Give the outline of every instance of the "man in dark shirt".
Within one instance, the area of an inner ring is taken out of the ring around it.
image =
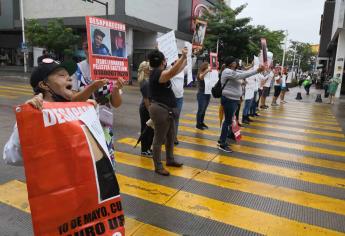
[[[111,55],[109,50],[102,42],[105,35],[100,29],[95,29],[94,32],[94,39],[92,45],[93,54],[104,55],[109,56]]]
[[[37,64],[40,65],[42,64],[42,60],[46,58],[50,58],[51,57],[48,52],[48,50],[44,49],[42,53],[42,55],[37,58]]]
[[[176,132],[175,131],[175,122],[174,117],[177,113],[177,108],[176,99],[171,87],[171,83],[170,80],[176,75],[182,71],[185,63],[187,52],[187,48],[183,48],[181,53],[182,55],[169,70],[165,70],[166,66],[166,61],[163,53],[157,50],[152,51],[149,55],[149,61],[152,69],[149,80],[150,96],[152,102],[149,109],[150,116],[154,124],[155,132],[154,130],[153,149],[153,159],[155,168],[155,172],[161,175],[168,176],[169,172],[163,167],[161,160],[161,149],[163,144],[165,143],[166,153],[166,166],[180,167],[184,164],[175,161],[173,151]]]

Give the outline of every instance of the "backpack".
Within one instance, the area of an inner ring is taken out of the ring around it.
[[[228,79],[222,87],[221,83],[221,79],[220,78],[211,90],[212,96],[215,98],[221,98],[222,94],[222,92],[224,88],[229,80]]]

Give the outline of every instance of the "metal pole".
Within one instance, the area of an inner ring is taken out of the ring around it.
[[[216,52],[218,56],[219,44],[219,39],[218,37],[217,41]]]
[[[287,43],[288,31],[286,30],[285,44],[283,53],[282,66],[282,70],[284,68],[285,58],[286,51],[287,45]]]
[[[105,5],[106,7],[106,18],[109,19],[108,8],[108,3],[107,1]]]
[[[23,0],[20,0],[21,10],[22,31],[23,45],[25,45],[25,30],[24,19]],[[24,72],[27,73],[27,62],[26,57],[26,53],[25,49],[23,53],[24,55]]]
[[[294,73],[295,67],[294,69],[295,65],[295,61],[296,51],[297,48],[295,48],[293,56],[293,59],[292,70]]]

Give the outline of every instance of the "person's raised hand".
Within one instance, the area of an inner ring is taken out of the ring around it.
[[[99,79],[101,80],[97,80],[93,81],[92,86],[93,86],[95,90],[97,90],[107,84],[108,80],[109,79]]]
[[[258,73],[262,73],[261,72],[265,71],[266,68],[264,67],[266,66],[260,65],[258,69],[257,70]]]
[[[31,99],[25,102],[25,104],[29,104],[35,108],[39,110],[42,110],[43,106],[43,94],[41,93],[37,95],[36,95]]]
[[[122,89],[124,85],[126,82],[123,78],[120,77],[114,84],[114,88],[118,89],[118,90]]]
[[[188,48],[186,47],[184,47],[181,51],[181,53],[183,57],[187,57],[188,52]]]

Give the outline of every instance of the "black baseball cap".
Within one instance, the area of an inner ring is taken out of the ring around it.
[[[236,62],[238,65],[239,61],[237,58],[236,58],[232,56],[227,56],[229,57],[226,57],[224,62],[226,66],[228,66],[232,64],[234,62]]]
[[[42,81],[46,80],[49,75],[57,69],[59,68],[63,68],[67,71],[70,76],[76,72],[77,68],[77,64],[73,61],[67,61],[60,63],[60,62],[50,58],[47,58],[43,59],[41,64],[36,68],[34,70],[31,75],[30,82],[31,85],[34,90],[38,85],[40,81]]]

